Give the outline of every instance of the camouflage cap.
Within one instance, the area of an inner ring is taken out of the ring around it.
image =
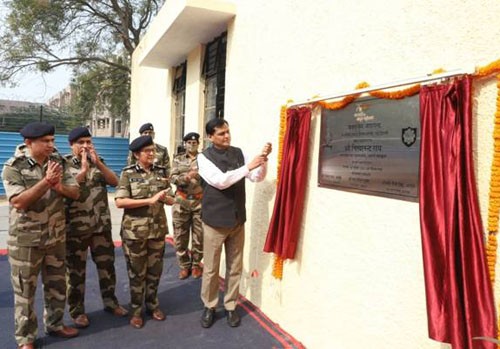
[[[86,127],[78,127],[71,130],[71,131],[68,136],[68,140],[71,144],[80,138],[85,137],[91,137],[91,134],[88,128]]]
[[[198,133],[194,132],[190,132],[183,137],[183,141],[185,142],[191,140],[195,140],[199,142],[200,135]]]
[[[41,137],[48,135],[54,135],[55,131],[55,129],[53,125],[41,122],[33,122],[26,125],[20,130],[20,134],[25,138],[29,139],[33,139]]]
[[[154,144],[151,136],[140,136],[132,141],[129,146],[129,150],[133,152],[137,152],[141,150],[143,148],[150,145]]]
[[[141,134],[146,131],[154,131],[154,128],[152,124],[151,123],[148,123],[144,124],[140,127],[139,132]]]

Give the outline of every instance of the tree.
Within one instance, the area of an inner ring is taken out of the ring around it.
[[[100,64],[83,72],[76,74],[71,85],[72,91],[74,91],[78,98],[73,99],[68,111],[80,120],[90,120],[93,113],[102,114],[105,110],[111,118],[111,125],[114,125],[115,118],[123,119],[123,115],[128,117],[130,108],[129,98],[130,92],[130,74],[122,70]]]
[[[130,66],[131,56],[146,29],[166,0],[13,0],[5,1],[7,13],[4,30],[0,37],[0,84],[15,84],[17,74],[28,71],[48,72],[60,66],[73,66],[75,82],[79,84],[79,92],[84,88],[96,89],[95,96],[107,97],[101,100],[111,103],[109,111],[116,112],[120,110],[119,104],[128,106],[129,95],[128,90],[124,101],[117,101],[118,96],[123,96],[123,87],[130,87]],[[89,77],[96,79],[90,84],[82,84]],[[90,103],[90,91],[85,91],[86,99]],[[119,93],[115,95],[112,88],[117,88]]]

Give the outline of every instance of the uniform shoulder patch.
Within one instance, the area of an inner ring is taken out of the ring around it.
[[[164,146],[160,144],[156,143],[155,144],[158,149],[166,150],[167,148]]]
[[[24,157],[12,157],[8,159],[4,164],[8,166],[13,166],[15,162],[23,158]]]
[[[134,170],[136,165],[134,164],[130,165],[128,165],[123,168],[122,171],[127,171]]]

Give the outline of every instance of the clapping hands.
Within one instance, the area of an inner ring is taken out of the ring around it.
[[[50,184],[50,186],[54,187],[61,183],[62,177],[62,165],[57,162],[50,160],[49,160],[45,176],[46,181]]]

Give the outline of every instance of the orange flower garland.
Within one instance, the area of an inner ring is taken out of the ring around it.
[[[286,105],[282,105],[280,111],[280,117],[279,132],[277,162],[277,183],[279,182],[280,178],[280,171],[282,162],[283,152],[283,147],[284,139],[286,131],[287,119],[287,109]]]
[[[475,77],[484,78],[482,77],[487,77],[493,74],[497,74],[500,70],[500,59],[489,64],[484,67],[480,67],[476,69],[476,73],[474,75]]]
[[[273,268],[272,275],[277,279],[282,280],[283,274],[283,264],[284,260],[279,256],[276,254],[274,255]]]
[[[498,243],[497,239],[500,205],[500,74],[496,76],[497,82],[497,91],[496,110],[494,120],[494,126],[493,135],[494,143],[493,156],[491,170],[488,211],[488,225],[487,223],[488,237],[486,251],[487,264],[489,270],[490,280],[493,290],[495,286],[496,268]],[[500,71],[500,60],[490,64],[485,67],[477,69],[475,76],[482,78]],[[497,323],[497,338],[500,338],[500,314]],[[500,345],[496,347],[500,348]]]
[[[488,215],[488,241],[486,255],[487,253],[487,261],[489,269],[491,282],[495,283],[497,251],[497,242],[498,224],[499,218],[498,214],[500,209],[500,75],[497,75],[497,97],[496,110],[494,122],[494,129],[493,133],[494,143],[493,157],[492,161],[491,172],[489,196]],[[495,64],[490,64],[485,68],[479,69],[481,77],[485,76],[486,73],[495,68]],[[500,64],[496,68],[500,70]]]
[[[280,110],[280,118],[278,147],[277,172],[277,184],[280,179],[280,171],[282,162],[283,154],[283,147],[284,139],[286,131],[287,119],[287,108],[285,104]],[[272,275],[277,279],[281,280],[283,275],[283,259],[279,256],[275,254],[274,257]]]
[[[416,85],[411,86],[408,88],[396,91],[389,92],[385,92],[381,90],[378,90],[369,92],[370,95],[378,98],[389,99],[402,99],[416,94],[419,93],[420,89],[420,84],[416,84]]]
[[[498,245],[497,238],[500,207],[500,74],[496,76],[497,80],[497,96],[495,118],[495,123],[493,135],[494,139],[494,149],[491,172],[489,198],[488,215],[488,240],[486,250],[486,257],[491,281],[494,287],[496,272],[497,251]],[[395,91],[388,91],[378,90],[367,92],[372,96],[385,99],[400,99],[418,94],[422,85],[416,84],[404,89]],[[362,93],[358,93],[343,97],[341,100],[332,102],[320,101],[314,103],[324,108],[332,110],[336,110],[344,108],[359,97]],[[483,78],[500,73],[500,59],[482,67],[476,68],[476,72],[473,76],[477,78]],[[286,129],[286,106],[282,106],[280,116],[280,126],[278,164],[278,182],[279,180],[279,174],[282,158],[282,150],[283,140]],[[283,270],[283,260],[276,254],[273,265],[273,276],[282,280]],[[362,89],[371,86],[366,82],[360,82],[355,89]],[[433,74],[445,72],[442,68],[434,70]],[[498,332],[500,335],[500,312],[499,310]]]
[[[421,85],[420,84],[416,84],[407,88],[395,91],[389,91],[377,90],[366,92],[371,96],[384,99],[402,99],[419,93]],[[359,93],[346,96],[341,100],[333,102],[320,101],[316,103],[320,105],[324,108],[332,110],[337,110],[342,109],[351,103],[358,98],[361,94]],[[356,85],[355,89],[359,89],[366,88],[370,86],[367,82],[361,82]],[[437,74],[445,72],[445,70],[441,68],[434,70],[432,74]]]
[[[420,84],[416,84],[407,88],[395,91],[389,91],[377,90],[366,92],[371,96],[383,99],[402,99],[419,93],[420,89]],[[325,101],[320,101],[316,103],[320,105],[324,108],[332,110],[337,110],[342,109],[351,103],[358,98],[362,94],[358,93],[359,94],[354,94],[344,97],[342,100],[329,103]],[[355,89],[359,89],[366,88],[370,86],[367,82],[362,82],[357,85]]]
[[[345,107],[351,103],[361,95],[359,94],[353,94],[351,95],[345,96],[342,100],[335,102],[331,102],[329,103],[325,101],[320,101],[316,103],[320,105],[324,108],[332,110],[336,110],[341,109]],[[360,89],[364,88],[369,87],[369,84],[365,82],[362,82],[357,85],[355,89]]]

